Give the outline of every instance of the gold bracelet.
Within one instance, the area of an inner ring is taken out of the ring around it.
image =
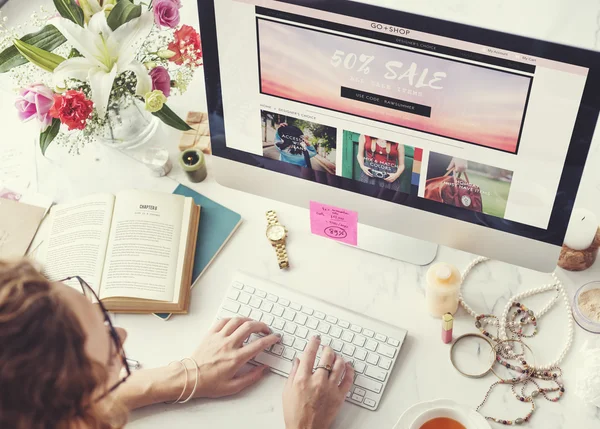
[[[184,369],[185,373],[185,382],[183,390],[179,397],[174,401],[172,402],[165,402],[165,404],[170,404],[168,405],[174,404],[179,402],[183,396],[187,388],[188,380],[188,372],[187,368],[183,362],[181,361],[173,361],[168,364],[170,365],[173,363],[180,363]]]
[[[452,345],[450,351],[450,359],[452,364],[457,371],[466,377],[475,379],[484,377],[486,375],[491,371],[494,364],[496,360],[496,351],[492,343],[485,337],[481,335],[472,333],[468,333],[461,336],[456,339]],[[480,374],[468,374],[459,369],[455,362],[454,351],[456,344],[462,340],[469,337],[474,337],[485,340],[485,341],[490,347],[491,352],[494,354],[492,362],[490,366],[486,371]]]
[[[192,399],[197,390],[199,374],[199,367],[196,361],[192,358],[187,357],[189,358],[185,358],[180,361],[184,366],[183,361],[187,360],[191,361],[194,365],[196,371],[195,372],[195,380],[194,387],[192,391],[187,399],[179,402],[181,404],[187,403],[190,399]]]

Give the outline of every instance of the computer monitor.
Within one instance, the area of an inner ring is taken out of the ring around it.
[[[405,249],[400,257],[416,263],[428,263],[435,255],[435,247],[425,243],[437,243],[542,271],[553,271],[562,245],[598,117],[600,100],[600,53],[355,2],[336,0],[198,0],[210,125],[217,178],[224,185],[308,208],[311,200],[359,212],[358,246],[385,253],[390,245]],[[400,240],[396,234],[379,234],[380,229],[419,240]]]

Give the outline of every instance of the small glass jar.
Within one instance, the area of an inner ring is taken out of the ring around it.
[[[586,292],[595,289],[600,291],[600,281],[594,281],[596,282],[591,282],[584,285],[578,289],[575,295],[572,306],[573,310],[573,317],[580,327],[589,332],[597,334],[600,334],[600,322],[591,319],[585,315],[580,306],[581,295]],[[597,304],[600,305],[600,302]]]

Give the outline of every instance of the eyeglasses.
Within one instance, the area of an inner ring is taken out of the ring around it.
[[[98,401],[104,398],[116,389],[128,379],[131,375],[131,370],[127,360],[121,340],[110,319],[108,312],[100,300],[98,296],[89,284],[79,276],[71,276],[60,281],[65,282],[75,279],[79,282],[83,293],[92,303],[97,303],[102,311],[104,319],[104,323],[107,327],[115,350],[111,350],[109,353],[108,364],[112,361],[114,354],[113,352],[119,353],[122,363],[122,364],[126,371],[126,375],[113,386],[99,397],[95,400]]]

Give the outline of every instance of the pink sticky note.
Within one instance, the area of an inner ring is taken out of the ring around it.
[[[310,212],[311,232],[316,235],[322,236],[328,238],[350,245],[357,246],[358,213],[356,212],[312,201],[310,203]]]

